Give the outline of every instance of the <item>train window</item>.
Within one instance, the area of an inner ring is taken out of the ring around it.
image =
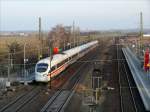
[[[68,62],[68,59],[65,59],[64,62],[64,64]]]
[[[51,69],[51,71],[55,70],[55,66],[54,65]]]
[[[76,54],[71,57],[74,58],[79,54]]]
[[[61,62],[57,64],[57,68],[61,66],[62,64],[62,62]]]
[[[71,56],[70,58],[69,56],[68,61],[71,60]]]
[[[51,67],[51,70],[49,71],[49,73],[55,70],[56,68],[56,66]]]
[[[48,67],[48,64],[44,63],[40,63],[38,64],[37,65],[37,72],[40,72],[41,73],[46,71]]]
[[[69,60],[67,59],[65,59],[65,60],[61,62],[58,64],[57,63],[57,68],[64,64]]]

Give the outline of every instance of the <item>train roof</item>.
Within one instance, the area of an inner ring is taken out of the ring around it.
[[[62,52],[62,54],[57,54],[53,55],[51,63],[51,66],[53,66],[57,64],[71,56],[72,56],[77,53],[83,50],[84,49],[85,49],[91,46],[92,45],[96,44],[97,43],[98,43],[97,39],[96,41],[93,41],[80,46],[78,46],[76,47]],[[42,59],[39,61],[37,62],[40,63],[48,63],[50,66],[50,57],[49,57]]]

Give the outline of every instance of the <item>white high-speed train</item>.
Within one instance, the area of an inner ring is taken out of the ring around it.
[[[62,54],[57,54],[53,55],[52,59],[50,61],[50,57],[45,58],[39,61],[38,62],[35,67],[35,81],[40,82],[46,82],[50,81],[50,78],[52,78],[58,75],[64,70],[71,64],[75,62],[77,60],[82,57],[91,50],[95,48],[97,45],[98,47],[98,42],[97,40],[95,41],[89,42],[83,45],[67,50],[62,52]]]

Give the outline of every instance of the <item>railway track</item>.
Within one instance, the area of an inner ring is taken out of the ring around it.
[[[120,61],[122,62],[119,62],[118,66],[119,70],[118,68],[119,76],[119,81],[120,89],[121,105],[121,111],[124,112],[129,112],[129,111],[133,112],[137,112],[137,110],[134,97],[132,91],[132,90],[129,79],[127,75],[128,74],[125,67],[124,62],[125,61]]]
[[[119,59],[118,62],[118,66],[119,82],[120,96],[120,100],[121,112],[143,112],[146,110],[143,107],[143,105],[139,94],[135,83],[133,79],[132,75],[128,67],[123,54],[121,48],[120,44],[119,47],[117,44],[117,59]],[[140,108],[138,103],[142,104],[141,105]]]
[[[22,94],[19,96],[17,98],[6,105],[1,109],[0,108],[0,112],[13,112],[11,111],[16,112],[18,111],[22,108],[36,96],[40,93],[41,89],[41,87],[39,86],[37,87],[33,87],[31,91],[29,92],[25,92],[27,93]]]
[[[80,79],[80,76],[79,75],[75,75],[86,65],[84,64],[83,63],[82,67],[80,67],[70,79],[69,81],[73,81],[73,79],[74,81],[74,83],[73,83],[71,88],[64,89],[66,88],[66,84],[68,83],[65,84],[63,88],[55,93],[55,94],[47,103],[41,110],[41,112],[60,112],[63,107],[66,103],[67,102],[68,102],[70,98],[71,98],[75,91],[74,90],[76,87]],[[75,80],[74,79],[75,79],[77,80]]]

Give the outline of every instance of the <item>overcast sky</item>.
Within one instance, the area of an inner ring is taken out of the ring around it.
[[[38,17],[41,16],[42,18],[42,29],[44,30],[48,30],[52,27],[53,27],[57,24],[70,25],[72,24],[74,19],[76,25],[80,27],[82,29],[104,30],[115,29],[126,29],[139,28],[139,15],[141,11],[143,12],[144,24],[144,28],[150,28],[150,1],[148,0],[0,0],[0,29],[1,31],[6,30],[12,31],[19,30],[37,30],[38,28]]]

